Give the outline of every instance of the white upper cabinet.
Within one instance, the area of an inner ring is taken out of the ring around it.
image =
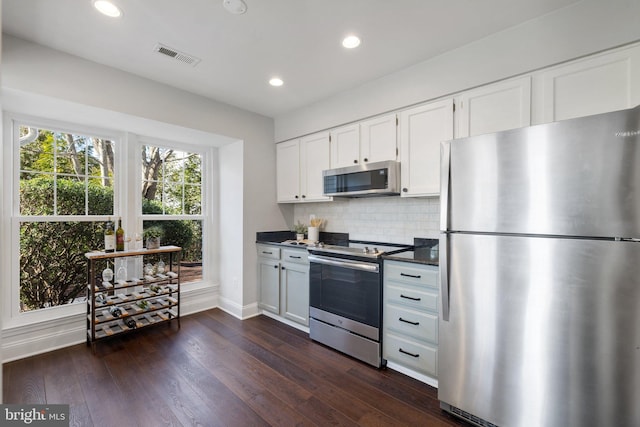
[[[602,113],[629,108],[640,103],[640,48],[638,46],[583,59],[542,71],[534,76],[534,97],[538,113],[535,118],[535,123],[544,123]]]
[[[323,201],[331,200],[331,198],[323,196],[322,170],[329,169],[330,163],[329,132],[321,132],[309,136],[277,144],[276,150],[277,166],[277,201],[281,203]]]
[[[456,138],[478,135],[527,126],[531,125],[531,76],[519,78],[505,81],[485,86],[462,93],[458,98],[457,104],[458,108],[457,114],[458,126]]]
[[[299,139],[278,143],[276,147],[277,179],[277,202],[298,202],[300,198],[300,148]]]
[[[323,184],[322,171],[330,168],[329,132],[320,132],[300,139],[300,179],[301,183],[300,188],[302,201],[324,201],[331,200],[331,197],[325,197],[323,194]]]
[[[396,160],[397,156],[397,119],[396,114],[392,114],[365,121],[360,123],[360,152],[361,162],[368,163],[390,160]]]
[[[387,160],[397,160],[397,134],[396,115],[392,114],[337,128],[331,131],[331,169]]]
[[[440,142],[453,139],[454,126],[453,111],[453,99],[439,101],[400,112],[400,150],[401,172],[401,196],[429,196],[438,195],[440,191]]]
[[[360,162],[360,129],[359,124],[353,124],[335,129],[330,132],[331,143],[330,144],[330,162],[331,168],[337,168],[351,166]]]

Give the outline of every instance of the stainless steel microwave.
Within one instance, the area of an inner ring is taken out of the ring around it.
[[[341,168],[327,170],[323,171],[323,184],[325,196],[341,197],[363,197],[400,195],[400,163],[395,161],[384,161],[382,162],[368,163]]]

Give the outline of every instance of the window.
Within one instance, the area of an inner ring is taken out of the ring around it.
[[[14,126],[19,162],[17,207],[19,230],[19,311],[23,312],[68,304],[85,298],[87,280],[84,253],[102,246],[102,225],[105,219],[114,214],[114,166],[115,144],[112,138],[39,126],[29,123],[19,123]]]
[[[202,201],[202,171],[203,157],[201,153],[189,152],[147,144],[142,146],[141,166],[142,170],[142,208],[144,233],[148,235],[152,229],[160,232],[162,244],[183,247],[181,269],[183,283],[202,280],[202,244],[203,228]]]
[[[203,272],[208,272],[207,265],[203,266],[204,238],[209,227],[203,195],[207,180],[203,175],[214,155],[211,147],[185,145],[181,142],[149,140],[136,135],[23,116],[7,114],[5,122],[5,137],[14,142],[3,147],[3,175],[12,185],[2,191],[5,206],[11,207],[12,216],[6,222],[12,249],[2,253],[3,264],[11,269],[11,280],[3,290],[2,306],[17,323],[37,321],[84,312],[82,303],[86,300],[87,264],[84,254],[104,247],[104,226],[108,219],[121,218],[129,243],[140,244],[147,229],[154,227],[161,230],[161,244],[182,246],[181,272],[183,284],[199,282],[204,287]],[[139,270],[142,275],[142,265],[136,264],[128,273]]]

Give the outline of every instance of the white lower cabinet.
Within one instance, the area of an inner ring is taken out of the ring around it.
[[[259,293],[259,307],[279,315],[280,309],[280,248],[271,246],[257,245],[258,251],[258,267]]]
[[[427,265],[397,261],[385,260],[384,266],[383,345],[383,358],[392,363],[416,373],[437,379],[438,328],[438,267]]]
[[[276,246],[257,244],[258,261],[259,299],[258,304],[260,308],[307,327],[309,323],[309,263],[307,257],[307,251],[303,249],[282,249]]]

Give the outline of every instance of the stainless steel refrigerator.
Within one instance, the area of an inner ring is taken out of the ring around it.
[[[438,396],[443,408],[479,425],[563,427],[578,426],[640,426],[640,106],[633,109],[446,142],[442,146],[440,265],[441,281],[438,370]]]

